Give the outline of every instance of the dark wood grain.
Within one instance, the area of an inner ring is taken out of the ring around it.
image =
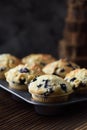
[[[12,95],[7,92],[3,91],[5,90],[0,89],[0,130],[87,130],[87,102],[82,103],[76,106],[73,106],[68,109],[62,113],[56,116],[44,116],[36,114],[35,110],[34,109],[33,105],[31,105],[27,103],[23,102],[19,100],[16,100],[12,98]]]

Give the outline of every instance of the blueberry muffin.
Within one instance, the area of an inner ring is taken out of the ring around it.
[[[83,68],[81,69],[77,69],[72,71],[66,75],[65,80],[71,84],[69,85],[71,85],[73,90],[77,93],[82,93],[80,94],[87,93],[87,69]]]
[[[14,56],[10,54],[0,54],[0,79],[4,79],[5,78],[5,74],[4,76],[5,72],[6,72],[10,69],[16,66],[20,63],[20,60]]]
[[[43,75],[41,76],[40,76],[32,80],[28,86],[29,93],[31,93],[32,97],[32,98],[34,101],[43,102],[60,102],[67,101],[69,97],[69,96],[73,91],[69,83],[68,83],[61,78],[55,75]]]
[[[31,65],[29,66],[36,65],[41,65],[39,66],[43,67],[47,64],[52,62],[55,61],[55,58],[49,54],[31,54],[27,56],[22,59],[22,63],[27,64]]]
[[[9,83],[9,87],[12,88],[19,90],[27,90],[27,87],[30,81],[34,78],[35,78],[36,74],[35,76],[34,71],[30,70],[28,66],[26,65],[20,65],[16,66],[16,67],[11,69],[7,72],[5,73],[6,79],[6,81]]]
[[[72,62],[65,59],[60,59],[60,60],[50,63],[43,68],[43,72],[47,74],[51,74],[56,75],[60,77],[64,78],[66,74],[73,70],[77,68],[79,68],[79,66]]]

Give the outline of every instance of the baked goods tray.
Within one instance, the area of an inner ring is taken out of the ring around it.
[[[31,94],[25,91],[14,90],[14,89],[9,88],[8,83],[6,81],[2,80],[0,80],[0,88],[1,88],[7,91],[16,97],[20,99],[21,99],[26,102],[34,105],[35,109],[35,110],[38,114],[45,115],[54,115],[59,114],[62,110],[63,107],[63,111],[67,106],[70,106],[74,104],[77,104],[82,102],[87,101],[87,95],[82,96],[80,95],[77,96],[73,95],[72,96],[67,102],[57,103],[42,103],[33,101],[31,97]]]

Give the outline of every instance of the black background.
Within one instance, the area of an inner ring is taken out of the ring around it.
[[[64,21],[67,11],[67,1],[65,0],[4,0],[0,0],[0,53],[10,53],[15,55],[19,57],[22,57],[30,53],[50,53],[54,56],[57,57],[57,51],[58,41],[62,38],[64,26]]]

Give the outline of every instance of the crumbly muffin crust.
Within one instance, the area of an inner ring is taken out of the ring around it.
[[[72,88],[76,91],[78,91],[82,92],[80,91],[85,92],[87,93],[87,69],[83,68],[81,69],[77,69],[73,71],[72,71],[66,75],[65,80],[71,84]]]
[[[35,78],[36,74],[35,76],[33,71],[32,73],[32,70],[29,69],[27,65],[21,65],[23,64],[16,66],[16,67],[11,69],[7,72],[5,73],[6,79],[6,80],[9,84],[10,87],[21,90],[23,89],[23,90],[27,89],[27,86],[30,81],[34,78]]]
[[[41,65],[39,66],[43,67],[47,64],[52,62],[55,61],[55,58],[49,54],[31,54],[27,56],[22,59],[22,63],[27,64],[29,64],[30,66],[37,65]]]
[[[53,74],[61,77],[64,78],[66,74],[73,70],[77,68],[78,68],[80,67],[76,64],[72,62],[65,59],[60,59],[60,60],[52,62],[53,63],[50,63],[43,68],[43,72],[47,74]]]
[[[4,79],[6,77],[4,76],[5,72],[6,72],[10,69],[16,66],[20,63],[20,60],[16,57],[12,55],[7,53],[8,54],[0,54],[0,79]]]

